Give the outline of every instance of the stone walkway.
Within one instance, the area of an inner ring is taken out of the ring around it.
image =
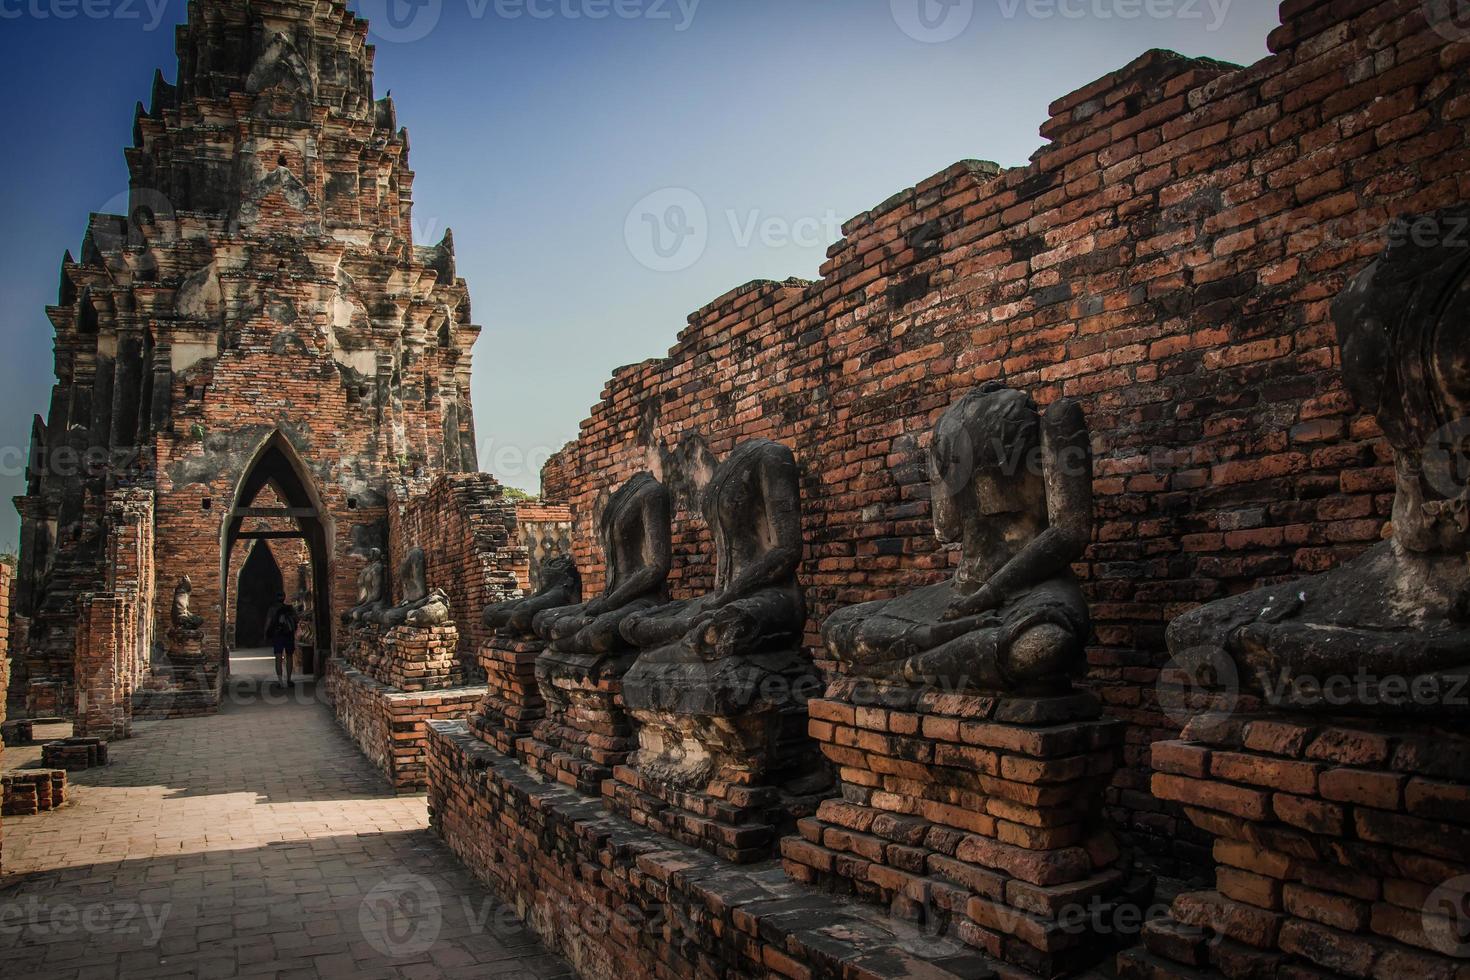
[[[109,767],[70,774],[71,800],[64,808],[40,816],[4,818],[0,900],[0,976],[89,980],[178,977],[362,978],[539,980],[572,975],[564,962],[545,952],[516,918],[464,870],[428,829],[425,797],[395,797],[315,697],[312,683],[299,684],[294,698],[261,682],[272,673],[270,657],[235,655],[235,680],[226,706],[214,717],[137,724],[133,739],[112,743]],[[37,748],[7,749],[6,767],[30,761]]]

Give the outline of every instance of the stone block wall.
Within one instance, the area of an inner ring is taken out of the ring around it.
[[[1389,456],[1372,419],[1354,411],[1341,385],[1329,302],[1381,246],[1389,218],[1469,200],[1470,46],[1428,23],[1418,0],[1288,0],[1266,58],[1246,68],[1154,51],[1052,104],[1042,146],[1027,166],[1005,170],[976,160],[959,163],[848,222],[815,281],[752,282],[693,314],[668,356],[618,370],[577,437],[543,471],[543,498],[568,503],[576,516],[575,553],[589,595],[603,588],[594,528],[601,502],[655,451],[676,499],[673,590],[681,598],[710,588],[709,537],[693,506],[690,471],[707,450],[722,458],[737,441],[764,436],[792,446],[802,467],[810,645],[823,618],[839,606],[896,594],[947,575],[953,559],[933,539],[922,454],[932,423],[962,390],[992,378],[1033,392],[1042,405],[1064,395],[1082,402],[1094,435],[1097,536],[1080,568],[1095,619],[1089,677],[1112,715],[1129,723],[1124,761],[1109,793],[1109,816],[1166,870],[1203,869],[1209,841],[1149,791],[1148,745],[1178,734],[1154,696],[1168,620],[1196,603],[1337,564],[1380,539],[1392,500]]]
[[[425,551],[428,588],[441,588],[449,595],[453,621],[459,631],[459,661],[469,672],[478,671],[477,650],[489,634],[480,621],[484,606],[515,596],[526,576],[526,555],[519,543],[515,503],[504,496],[500,483],[487,473],[445,475],[426,485],[404,485],[390,494],[389,539],[390,569],[395,603],[401,597],[396,565],[413,546]]]
[[[430,720],[451,720],[465,718],[486,694],[484,687],[463,687],[437,691],[407,692],[381,683],[338,658],[328,661],[325,680],[327,697],[332,702],[339,724],[399,793],[421,792],[426,786],[426,723]]]

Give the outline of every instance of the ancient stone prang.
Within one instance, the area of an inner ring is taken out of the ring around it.
[[[470,388],[475,326],[467,286],[457,275],[453,236],[415,245],[409,141],[389,98],[375,96],[369,26],[340,0],[259,4],[243,0],[192,4],[176,36],[177,73],[172,83],[158,75],[132,121],[126,184],[85,226],[79,245],[61,259],[57,300],[45,310],[54,328],[54,389],[33,429],[21,515],[15,618],[19,625],[13,702],[73,715],[79,693],[75,660],[85,597],[112,591],[116,518],[109,503],[122,490],[150,498],[152,543],[140,559],[146,573],[134,591],[146,608],[133,653],[145,664],[165,653],[172,583],[189,574],[205,659],[223,666],[239,599],[230,551],[252,548],[254,536],[300,534],[312,568],[316,643],[329,650],[343,610],[388,597],[354,598],[359,562],[381,538],[393,485],[478,470]]]

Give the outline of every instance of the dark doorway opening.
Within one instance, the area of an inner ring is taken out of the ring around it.
[[[250,649],[270,646],[270,641],[266,636],[266,619],[271,607],[285,590],[284,577],[269,546],[262,540],[256,540],[250,550],[239,574],[236,593],[235,640],[236,649]]]
[[[294,548],[304,541],[311,606],[306,612],[308,641],[303,647],[302,633],[298,633],[299,674],[313,673],[322,654],[331,650],[332,634],[330,583],[331,523],[310,473],[289,441],[278,431],[265,440],[240,482],[231,510],[222,527],[222,589],[227,595],[233,585],[238,589],[246,580],[243,565],[239,583],[229,583],[230,558],[236,547],[262,548],[268,540],[289,540]],[[293,605],[300,599],[300,568],[277,568],[268,602],[274,602],[277,594],[285,591]],[[240,635],[264,628],[266,609],[247,623],[247,612],[237,604],[235,649],[247,648]],[[270,486],[274,502],[268,506],[253,506],[265,487]],[[247,563],[256,556],[253,550],[247,557]]]

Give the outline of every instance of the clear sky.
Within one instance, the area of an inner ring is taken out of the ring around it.
[[[842,221],[964,158],[1021,165],[1039,145],[1048,103],[1155,47],[1246,64],[1266,56],[1265,36],[1279,21],[1271,0],[354,0],[354,9],[374,22],[377,95],[391,90],[411,139],[417,241],[431,244],[451,226],[482,334],[475,356],[474,393],[482,466],[512,485],[535,491],[541,461],[574,435],[614,367],[665,353],[692,310],[751,278],[813,277]],[[52,379],[51,332],[43,307],[55,301],[62,251],[78,249],[88,212],[122,210],[134,101],[147,100],[154,67],[174,79],[173,26],[186,16],[183,0],[0,0],[0,82],[10,95],[0,200],[0,330],[0,496],[20,494],[31,416],[45,411]],[[14,547],[17,520],[9,504],[0,505],[0,552]]]

